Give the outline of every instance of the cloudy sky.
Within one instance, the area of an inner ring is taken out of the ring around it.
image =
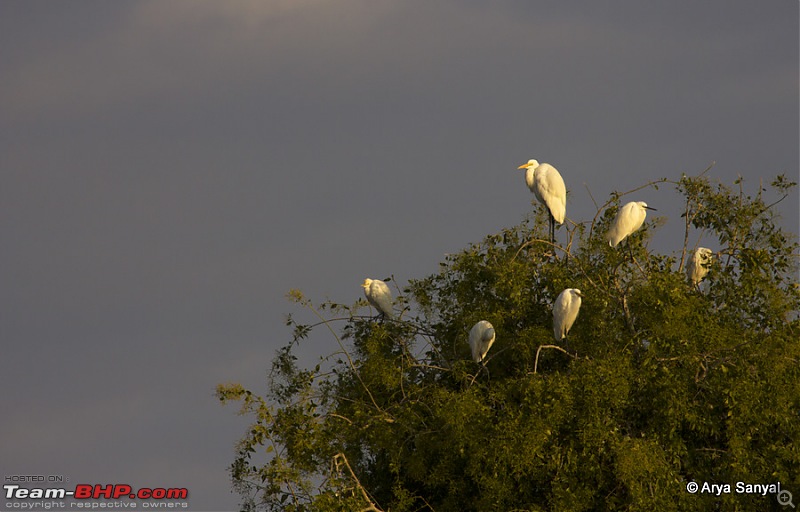
[[[656,178],[699,173],[714,161],[710,176],[730,184],[741,173],[751,190],[780,172],[798,178],[798,2],[794,0],[619,1],[605,2],[363,0],[93,1],[60,2],[0,0],[0,334],[2,338],[0,468],[3,475],[64,475],[74,483],[128,483],[136,487],[188,487],[193,510],[233,510],[239,501],[230,491],[227,469],[247,422],[212,397],[216,383],[237,381],[260,392],[273,351],[289,339],[283,315],[297,311],[283,296],[294,287],[316,300],[356,301],[363,278],[394,275],[400,283],[435,272],[444,255],[518,221],[532,208],[519,165],[532,157],[556,165],[570,189],[566,214],[575,221],[593,217],[595,210],[587,190],[602,203],[613,190],[627,190]],[[670,186],[633,196],[656,207],[667,220],[651,246],[668,253],[681,248],[680,206]],[[779,205],[788,231],[798,232],[797,194]],[[324,354],[332,341],[321,336],[307,348],[309,355]]]

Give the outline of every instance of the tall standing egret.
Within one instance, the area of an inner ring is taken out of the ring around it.
[[[626,204],[619,209],[615,218],[607,235],[608,242],[611,247],[615,247],[624,239],[642,227],[646,217],[646,210],[656,210],[655,208],[649,207],[644,201],[634,201]]]
[[[380,280],[366,278],[361,286],[364,290],[364,293],[369,303],[379,311],[383,315],[392,318],[393,316],[391,291],[384,281]]]
[[[698,287],[701,280],[708,274],[713,252],[710,249],[702,247],[697,247],[687,265],[686,272],[689,279],[693,286]]]
[[[553,166],[547,163],[539,163],[536,159],[532,159],[517,168],[526,170],[525,177],[526,184],[539,202],[546,206],[549,213],[551,242],[555,242],[555,223],[564,224],[566,208],[566,188],[562,176]]]
[[[579,289],[571,288],[567,288],[560,293],[556,299],[553,306],[553,321],[554,337],[556,341],[560,341],[566,338],[578,315],[582,300],[583,295]]]
[[[485,357],[495,340],[495,330],[490,322],[481,320],[472,327],[469,334],[469,346],[470,344],[473,360],[477,363],[481,363]]]

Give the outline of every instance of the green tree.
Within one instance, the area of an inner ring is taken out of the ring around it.
[[[614,250],[603,239],[623,196],[635,191],[613,194],[591,221],[568,224],[565,245],[550,244],[542,211],[517,226],[500,231],[446,259],[438,273],[409,283],[394,306],[404,312],[394,320],[365,316],[363,299],[350,306],[328,302],[316,306],[296,290],[289,297],[319,316],[317,324],[302,324],[289,317],[293,338],[274,358],[263,397],[237,384],[218,385],[217,396],[223,402],[237,401],[254,422],[240,442],[230,473],[245,510],[334,511],[407,511],[760,510],[777,506],[776,497],[736,493],[735,483],[777,483],[800,495],[800,333],[797,241],[780,228],[773,204],[766,204],[761,186],[755,196],[746,196],[741,178],[732,189],[703,175],[653,182],[640,188],[672,185],[685,204],[685,243],[679,257],[650,253],[647,242],[663,219],[653,219]],[[553,342],[551,303],[561,290],[580,287],[586,297],[567,344]],[[689,284],[683,271],[694,239],[700,236],[721,248],[700,291]],[[295,351],[314,329],[326,329],[338,348],[312,368],[299,368]],[[466,339],[470,327],[483,318],[495,326],[497,338],[484,366],[471,360]],[[689,482],[731,484],[730,494],[687,493]],[[771,185],[784,198],[795,185],[779,175]]]

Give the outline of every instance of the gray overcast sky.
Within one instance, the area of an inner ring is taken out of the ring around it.
[[[783,173],[798,179],[798,1],[790,0],[565,1],[421,1],[332,0],[59,2],[0,0],[0,333],[2,337],[0,469],[3,475],[66,475],[74,483],[128,483],[135,486],[189,487],[193,510],[234,510],[239,498],[230,493],[227,469],[247,422],[212,398],[215,384],[236,380],[260,392],[273,351],[289,339],[283,315],[297,310],[283,299],[289,288],[300,288],[312,299],[356,300],[364,277],[395,276],[401,284],[434,272],[445,254],[523,219],[533,199],[516,167],[532,157],[558,167],[569,188],[567,216],[578,221],[595,215],[587,186],[598,201],[656,178],[698,173],[716,160],[711,176],[729,184],[741,173],[754,194],[759,180]],[[667,254],[681,248],[680,209],[671,186],[638,194],[668,219],[651,246]],[[798,233],[797,194],[779,205],[788,231]],[[320,336],[308,354],[326,354],[332,341]]]

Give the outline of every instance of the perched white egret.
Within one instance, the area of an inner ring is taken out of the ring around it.
[[[495,330],[490,322],[482,320],[474,325],[470,331],[469,336],[469,344],[471,348],[472,356],[476,363],[481,363],[485,357],[495,340]]]
[[[567,288],[560,293],[556,299],[553,306],[553,321],[554,337],[556,341],[561,341],[567,336],[578,315],[582,300],[583,295],[579,289],[571,288]]]
[[[656,210],[655,208],[649,207],[644,201],[634,201],[626,204],[619,209],[615,218],[607,235],[608,242],[611,247],[615,247],[625,238],[641,228],[646,218],[646,210]]]
[[[525,177],[526,184],[539,202],[547,207],[549,213],[551,241],[555,241],[555,223],[564,224],[566,208],[566,188],[562,176],[553,166],[547,163],[539,163],[536,159],[532,159],[517,168],[526,170]]]
[[[380,280],[366,278],[361,286],[364,290],[364,293],[369,303],[385,316],[392,318],[393,316],[391,291],[384,281]]]
[[[708,274],[713,254],[712,250],[702,247],[697,247],[687,265],[686,272],[689,279],[693,286],[697,287],[702,279]]]

